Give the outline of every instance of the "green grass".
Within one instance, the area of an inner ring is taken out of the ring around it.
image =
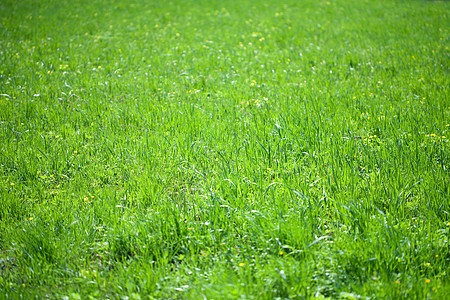
[[[203,1],[99,1],[21,1],[3,0],[0,9],[0,298],[109,299],[299,299],[308,298],[357,299],[442,299],[449,295],[450,176],[449,3],[434,1],[292,1]]]

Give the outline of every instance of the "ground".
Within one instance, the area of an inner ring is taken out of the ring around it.
[[[3,0],[0,7],[0,298],[101,299],[302,299],[306,298],[357,299],[443,299],[450,293],[449,266],[450,205],[449,174],[449,2],[428,1],[292,0],[266,1],[143,1],[139,0],[21,1]]]

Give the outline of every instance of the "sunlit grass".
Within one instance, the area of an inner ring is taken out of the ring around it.
[[[2,1],[0,8],[0,294],[7,298],[183,298],[193,299],[274,298],[423,298],[444,299],[449,293],[449,143],[449,3],[434,1],[205,1]]]

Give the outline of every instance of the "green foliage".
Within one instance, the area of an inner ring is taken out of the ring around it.
[[[449,4],[444,1],[291,1],[169,1],[7,1],[0,2],[0,295],[8,299],[25,298],[87,299],[91,298],[134,299],[254,299],[344,299],[375,298],[410,299],[421,298],[444,299],[450,292],[448,269],[450,262],[449,117]]]

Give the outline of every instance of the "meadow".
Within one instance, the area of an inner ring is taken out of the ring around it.
[[[151,0],[78,0],[1,0],[0,9],[0,299],[446,299],[450,293],[450,202],[450,184],[449,1],[368,0],[280,0],[276,1],[248,0]]]

